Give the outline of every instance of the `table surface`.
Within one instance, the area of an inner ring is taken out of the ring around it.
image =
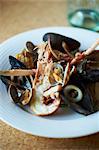
[[[25,1],[27,0],[19,0],[22,1],[16,0],[0,0],[0,42],[2,42],[12,36],[18,33],[37,28],[41,27],[52,26],[68,26],[69,24],[67,23],[66,16],[66,4],[65,0],[38,0],[36,3],[36,0],[28,0],[28,2]],[[44,138],[30,135],[17,130],[13,128],[1,121],[0,122],[0,150],[51,150],[68,150],[66,149],[74,150],[72,149],[80,150],[84,150],[82,149],[89,150],[98,150],[99,148],[99,133],[85,137],[73,139],[58,139]]]

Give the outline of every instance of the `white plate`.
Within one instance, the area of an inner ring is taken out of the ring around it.
[[[0,119],[7,123],[13,127],[30,134],[46,137],[59,138],[65,138],[78,137],[87,135],[95,133],[99,131],[99,112],[93,114],[86,117],[82,115],[76,113],[70,110],[65,110],[58,112],[54,115],[46,117],[40,117],[34,116],[24,111],[12,103],[11,102],[6,91],[6,89],[2,82],[0,81]],[[76,39],[80,41],[81,43],[81,49],[85,49],[89,47],[99,36],[98,34],[87,30],[75,28],[68,27],[52,27],[48,28],[42,28],[19,34],[9,39],[1,44],[0,49],[0,70],[3,69],[7,69],[9,66],[8,59],[9,55],[14,55],[23,49],[25,46],[26,41],[32,41],[36,44],[38,44],[42,42],[42,37],[45,33],[50,32],[54,32],[62,34]]]

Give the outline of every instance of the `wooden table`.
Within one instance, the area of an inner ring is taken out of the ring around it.
[[[66,4],[65,0],[38,0],[38,2],[35,1],[37,0],[30,0],[27,2],[24,0],[19,0],[22,1],[16,0],[0,0],[0,42],[2,42],[8,38],[18,33],[32,29],[41,27],[52,26],[67,26],[68,24],[66,18]],[[44,138],[30,135],[17,130],[13,128],[1,121],[0,122],[0,150],[70,150],[84,150],[82,149],[89,150],[98,150],[99,148],[99,135],[97,132],[97,134],[85,137],[73,139],[56,139]]]

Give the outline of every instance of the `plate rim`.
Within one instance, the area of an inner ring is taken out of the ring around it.
[[[2,121],[14,129],[19,130],[21,132],[35,136],[47,138],[57,139],[61,139],[66,138],[70,139],[74,138],[74,139],[87,136],[99,133],[99,131],[95,130],[95,131],[85,133],[77,135],[70,135],[62,136],[64,135],[59,136],[55,135],[57,136],[53,135],[48,135],[50,136],[43,134],[38,134],[27,131],[17,127],[17,126],[14,125],[3,119],[0,120]]]
[[[0,119],[14,128],[15,128],[26,133],[28,133],[34,135],[46,137],[55,138],[75,138],[73,137],[77,138],[75,137],[80,137],[88,135],[93,134],[98,132],[98,128],[94,130],[93,128],[92,132],[89,133],[88,131],[86,135],[86,132],[82,134],[76,135],[68,135],[64,136],[66,135],[62,136],[56,136],[58,135],[54,136],[56,135],[50,136],[52,135],[46,136],[48,135],[44,135],[38,134],[40,135],[32,133],[25,130],[25,131],[19,128],[12,124],[11,124],[6,120],[3,119],[5,118],[0,117]],[[11,37],[4,41],[0,44],[0,48],[8,42],[15,38],[19,37],[17,36],[22,36],[22,35],[30,32],[30,33],[34,31],[37,32],[35,31],[42,30],[46,30],[55,28],[59,29],[57,28],[64,29],[62,28],[66,29],[68,28],[69,29],[73,29],[80,30],[84,31],[82,30],[89,32],[93,32],[93,33],[98,35],[98,33],[95,33],[95,32],[84,29],[79,29],[75,27],[71,27],[59,26],[61,27],[55,26],[57,27],[53,26],[55,27],[47,27],[39,28],[27,31],[19,33]],[[99,113],[96,114],[99,115]]]

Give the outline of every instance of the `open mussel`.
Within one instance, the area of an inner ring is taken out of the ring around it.
[[[67,103],[68,103],[69,107],[75,111],[82,114],[87,115],[94,113],[96,111],[95,108],[94,102],[91,92],[88,87],[86,83],[83,80],[80,75],[75,75],[77,74],[73,75],[72,75],[69,82],[65,88],[63,90],[63,94]]]
[[[27,77],[23,77],[25,78],[25,84],[23,81],[23,84],[17,83],[19,82],[12,81],[10,77],[6,76],[0,76],[0,78],[5,85],[6,85],[7,89],[8,92],[10,96],[15,104],[27,105],[30,101],[32,96],[32,89],[31,84]]]
[[[99,92],[98,94],[99,88],[99,50],[97,50],[93,51],[90,55],[88,55],[85,61],[85,63],[83,63],[82,68],[82,72],[80,73],[81,79],[82,77],[84,84],[85,82],[87,87],[88,87],[92,97],[94,104],[94,111],[98,111],[99,109]],[[79,73],[79,70],[78,71]]]
[[[11,70],[16,69],[26,69],[26,65],[22,62],[14,57],[10,55],[9,57],[9,61],[11,66]],[[26,84],[26,79],[23,75],[23,77],[19,76],[13,76],[11,80],[16,83],[18,83],[22,86]]]
[[[76,50],[80,47],[80,42],[79,42],[76,40],[62,35],[54,33],[46,33],[43,37],[43,41],[46,41],[44,42],[48,41],[49,37],[50,38],[50,42],[51,42],[52,49],[58,50],[62,52],[64,52],[64,49],[62,45],[62,42],[65,42],[67,46],[68,51],[72,52]]]
[[[1,75],[0,78],[5,85],[6,85],[8,92],[9,93],[11,97],[14,102],[14,103],[22,105],[27,105],[29,103],[32,96],[32,86],[30,81],[31,81],[29,77],[23,76],[17,76],[17,73],[15,76],[13,73],[14,70],[19,70],[19,74],[22,74],[20,73],[22,68],[24,72],[25,68],[26,70],[26,66],[20,61],[14,57],[13,56],[9,56],[9,61],[11,66],[11,70],[7,72],[7,73],[12,71],[13,76],[6,76],[6,74],[5,72],[5,76]]]
[[[14,83],[12,80],[10,76],[4,76],[0,75],[0,78],[2,82],[6,85],[7,89],[7,91],[10,85],[15,85],[19,88],[24,90],[25,88],[19,84],[14,81]]]
[[[22,104],[23,106],[28,104],[30,102],[32,95],[32,89],[28,88],[24,88],[23,90],[23,86],[21,89],[21,85],[19,88],[18,86],[13,84],[14,85],[10,84],[8,91],[8,92],[10,95],[15,104]]]
[[[26,69],[26,68],[25,64],[20,61],[14,57],[10,55],[9,58],[10,66],[11,64],[11,69]]]
[[[83,60],[78,64],[77,63],[76,69],[77,67],[77,72],[80,73],[80,74],[85,81],[86,79],[87,84],[89,82],[99,82],[99,50],[94,50],[92,53],[87,56],[85,56],[87,57]]]
[[[11,67],[12,72],[13,70],[14,69],[26,69],[26,66],[20,61],[14,57],[13,56],[9,56],[9,60]],[[11,83],[12,82],[14,82],[15,83],[16,81],[16,85],[18,83],[17,80],[18,82],[17,77],[13,76],[15,77],[8,76],[7,77],[5,72],[4,75],[0,75],[0,78],[4,84],[8,87]],[[24,79],[23,84],[25,81]],[[21,78],[23,80],[21,77],[20,80],[21,81]],[[1,72],[3,72],[2,70]],[[10,71],[9,70],[9,72],[10,72]],[[20,82],[20,83],[21,83],[22,82]]]

